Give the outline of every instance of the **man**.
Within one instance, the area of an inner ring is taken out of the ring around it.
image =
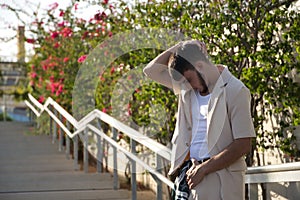
[[[221,65],[216,66],[208,58],[204,44],[196,40],[180,42],[159,55],[144,68],[144,73],[150,78],[174,90],[175,94],[179,95],[178,115],[175,130],[172,139],[172,152],[171,165],[169,173],[171,175],[180,169],[185,168],[186,161],[190,159],[191,166],[184,171],[187,184],[190,189],[189,199],[230,200],[239,200],[244,199],[244,178],[246,167],[244,156],[250,151],[251,145],[251,138],[255,136],[253,125],[250,112],[250,93],[243,83],[234,77],[227,68]],[[184,195],[182,199],[188,198]]]

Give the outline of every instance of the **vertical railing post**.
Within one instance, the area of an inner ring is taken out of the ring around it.
[[[251,184],[249,182],[248,187],[248,199],[251,200],[258,200],[258,184],[255,184],[257,183]]]
[[[50,137],[51,135],[53,132],[52,133],[53,129],[53,120],[49,114],[49,133]],[[49,107],[50,112],[51,110],[51,108]]]
[[[162,190],[162,181],[158,178],[154,180],[156,180],[157,187],[156,185],[157,190],[156,193],[156,198],[157,200],[161,200],[162,198],[163,191]],[[161,173],[162,171],[162,161],[161,156],[158,156],[160,155],[156,153],[156,171]]]
[[[38,119],[37,115],[34,114],[32,110],[32,112],[34,121],[34,127],[39,128],[40,128],[40,121]]]
[[[118,178],[117,163],[117,151],[116,147],[113,146],[112,149],[113,147],[113,186],[114,190],[117,190],[118,188]],[[112,128],[113,138],[113,140],[117,141],[117,130],[114,128]]]
[[[28,109],[28,115],[30,116],[28,116],[30,124],[31,125],[33,125],[33,122],[32,117],[33,111],[30,109]],[[6,119],[4,111],[3,114],[3,119],[5,122]]]
[[[137,190],[136,173],[136,163],[132,158],[131,161],[131,186],[132,200],[136,200],[137,198]],[[136,155],[136,141],[131,138],[130,139],[130,145],[132,154]]]
[[[78,159],[78,135],[75,135],[73,138],[73,147],[74,163],[74,170],[79,170]]]
[[[97,134],[97,171],[98,173],[102,173],[103,172],[103,168],[102,164],[103,160],[103,149],[102,140],[101,136]],[[97,121],[98,128],[101,132],[102,130],[101,125],[101,121],[99,118]]]
[[[66,158],[69,159],[70,159],[70,138],[67,133],[66,135],[65,133],[66,143],[66,149],[65,154],[66,152]],[[66,125],[68,130],[70,131],[71,129],[71,125],[69,121],[67,121]]]
[[[63,135],[64,135],[62,127],[59,127],[59,152],[61,152],[63,147]],[[63,119],[62,115],[58,113],[59,119],[62,123]]]
[[[86,127],[83,133],[83,164],[84,172],[87,173],[88,173],[88,130]]]
[[[54,119],[53,122],[54,120],[54,124],[52,136],[52,143],[54,144],[56,142],[57,132],[57,125]],[[57,118],[57,112],[54,107],[54,114]]]

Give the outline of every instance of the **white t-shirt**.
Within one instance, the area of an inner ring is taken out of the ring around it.
[[[209,94],[205,96],[201,96],[199,92],[195,91],[196,95],[192,95],[192,118],[193,122],[192,135],[192,140],[190,148],[190,157],[199,160],[210,157],[208,150],[207,139],[207,120],[208,106],[208,102],[210,98],[211,95]]]

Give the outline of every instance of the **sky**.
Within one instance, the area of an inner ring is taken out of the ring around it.
[[[57,10],[66,8],[67,6],[71,4],[72,0],[0,0],[0,60],[5,61],[15,61],[17,60],[16,56],[18,51],[17,46],[17,41],[16,36],[17,32],[16,30],[19,25],[22,25],[22,22],[18,19],[14,13],[3,8],[1,4],[7,4],[14,8],[23,9],[29,13],[33,13],[36,9],[39,4],[40,6],[40,11],[49,9],[51,4],[56,2],[60,5]],[[88,5],[84,2],[80,2],[78,7],[77,16],[85,19],[89,19],[94,16],[94,15],[100,8],[96,5],[89,7],[89,12],[84,12],[80,11],[80,7],[82,8]],[[32,22],[33,18],[24,14],[20,17],[27,23]],[[26,51],[27,55],[33,53],[33,50],[31,48],[31,44],[25,44]],[[30,37],[27,33],[25,31],[25,36]]]

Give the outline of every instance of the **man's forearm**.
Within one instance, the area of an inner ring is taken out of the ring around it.
[[[237,139],[232,142],[231,144],[218,154],[214,156],[205,163],[202,167],[205,173],[206,174],[207,174],[220,170],[229,166],[239,159],[239,158],[248,153],[249,153],[251,146],[251,138],[240,138],[242,139]]]
[[[177,47],[178,49],[178,44],[173,46],[172,47],[165,51],[160,54],[149,63],[143,70],[143,71],[149,78],[158,82],[167,87],[172,88],[172,82],[171,77],[168,70],[168,65],[169,59],[171,55],[175,50]]]

